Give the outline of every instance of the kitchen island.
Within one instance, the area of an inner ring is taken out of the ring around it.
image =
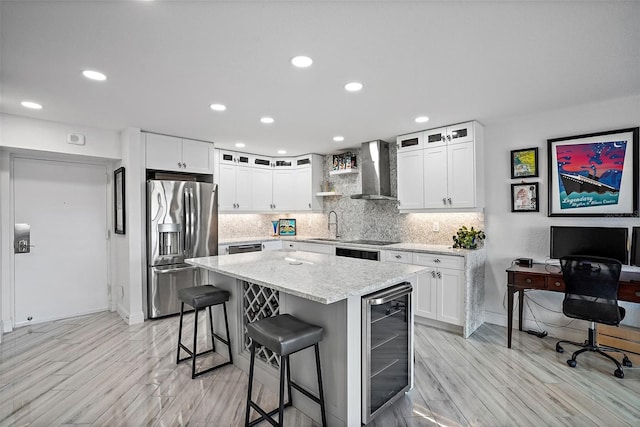
[[[306,321],[323,327],[325,332],[320,346],[328,424],[332,426],[360,426],[362,413],[361,296],[404,282],[415,283],[417,273],[423,269],[419,266],[387,263],[375,263],[370,261],[297,251],[271,251],[189,259],[187,263],[209,270],[209,283],[230,291],[232,295],[228,307],[234,364],[248,372],[249,358],[248,341],[245,335],[245,324],[258,318],[283,313],[289,313]],[[317,394],[316,370],[307,368],[313,359],[312,350],[306,349],[291,357],[292,378]],[[256,363],[256,379],[277,392],[277,360],[267,352],[262,354],[262,363]],[[317,421],[321,419],[317,404],[294,392],[294,405]],[[215,328],[221,325],[221,313],[216,312]]]

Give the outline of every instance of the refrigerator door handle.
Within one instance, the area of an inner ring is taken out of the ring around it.
[[[189,256],[192,257],[194,256],[194,200],[193,191],[190,187],[188,190],[188,201],[189,199],[188,208],[188,214],[190,218],[189,221]]]
[[[191,255],[192,242],[191,241],[191,227],[190,220],[191,222],[190,207],[190,195],[188,189],[185,189],[185,192],[183,193],[184,207],[184,218],[185,229],[184,233],[185,237],[184,253],[186,257],[190,257]]]

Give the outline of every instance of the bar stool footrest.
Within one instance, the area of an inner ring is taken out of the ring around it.
[[[248,403],[251,408],[258,412],[262,416],[250,422],[249,422],[248,426],[253,426],[262,422],[263,421],[267,421],[275,426],[280,425],[271,417],[279,412],[279,408],[275,408],[275,409],[267,413],[253,401],[249,401]],[[290,400],[283,405],[283,409],[292,406],[291,398]],[[279,420],[281,425],[283,420]]]

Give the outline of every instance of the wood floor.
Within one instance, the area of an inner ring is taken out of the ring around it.
[[[247,374],[232,365],[191,381],[188,363],[174,364],[178,318],[148,321],[141,325],[127,326],[117,314],[107,312],[22,328],[4,336],[0,348],[0,426],[47,426],[70,425],[121,426],[241,426],[244,418]],[[613,365],[591,354],[582,355],[575,370],[566,365],[567,356],[555,354],[555,340],[515,332],[513,350],[506,349],[506,330],[500,326],[484,325],[467,340],[451,333],[416,324],[416,387],[370,425],[379,426],[640,426],[640,370],[626,369],[623,380],[613,377]],[[285,410],[285,424],[291,426],[315,426],[314,422],[296,409]],[[276,407],[277,395],[256,383],[254,397],[264,407]]]

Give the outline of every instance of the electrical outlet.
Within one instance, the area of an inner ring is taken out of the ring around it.
[[[439,232],[439,223],[434,221],[432,230],[435,232]]]

